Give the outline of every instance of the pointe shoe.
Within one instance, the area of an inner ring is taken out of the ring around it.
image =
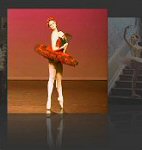
[[[58,97],[58,99],[61,109],[63,109],[63,97]]]
[[[60,115],[61,113],[61,116],[64,112],[63,108],[61,108],[59,112]]]
[[[51,113],[51,110],[49,109],[47,109],[46,112],[47,117],[50,117]]]

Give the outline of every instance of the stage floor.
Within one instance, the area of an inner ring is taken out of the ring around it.
[[[78,81],[63,81],[63,85],[64,105],[64,109],[65,113],[107,113],[108,111],[108,104],[107,85],[107,81],[88,81],[84,80]],[[10,81],[12,80],[8,81],[8,113],[44,113],[46,112],[47,90],[47,81]],[[59,113],[59,107],[60,109],[57,99],[58,95],[55,86],[54,89],[52,99],[52,111],[57,113],[58,111]]]
[[[142,106],[118,105],[118,106],[111,105],[110,110],[111,110],[109,114],[67,114],[61,115],[55,114],[50,117],[46,117],[46,114],[8,114],[7,124],[4,124],[4,121],[1,121],[0,139],[2,139],[3,143],[1,143],[1,149],[12,150],[57,150],[115,150],[142,150],[142,141],[141,143],[142,135]],[[5,136],[7,132],[7,137]]]

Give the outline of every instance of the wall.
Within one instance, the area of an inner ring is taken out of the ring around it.
[[[109,57],[110,57],[118,50],[116,49],[120,49],[124,44],[126,44],[123,37],[124,29],[126,26],[131,25],[135,25],[136,18],[130,17],[131,18],[126,17],[128,18],[123,17],[119,18],[119,17],[117,18],[109,17],[108,22],[108,28],[109,34],[108,34],[109,50]]]
[[[29,80],[35,79],[40,80],[48,78],[48,62],[46,59],[34,52],[34,47],[39,43],[50,44],[50,31],[46,24],[46,19],[50,16],[54,16],[56,19],[58,24],[58,28],[63,31],[72,34],[73,38],[68,48],[68,52],[75,56],[79,61],[79,65],[75,68],[68,66],[64,65],[64,79],[82,80],[107,80],[107,35],[108,25],[107,14],[107,10],[103,9],[8,9],[8,79],[24,80],[28,79]]]

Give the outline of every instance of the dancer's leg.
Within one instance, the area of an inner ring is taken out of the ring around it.
[[[47,87],[48,89],[48,93],[47,106],[46,105],[47,109],[51,109],[51,99],[53,88],[55,78],[56,74],[56,71],[55,64],[51,63],[49,63],[49,78]]]
[[[63,69],[63,65],[60,63],[58,63],[56,67],[57,67],[56,70],[57,71],[56,74],[56,85],[57,83],[56,87],[57,85],[58,97],[59,103],[62,109],[63,107],[63,99],[62,86],[62,79]]]

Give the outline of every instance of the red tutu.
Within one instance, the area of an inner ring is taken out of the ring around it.
[[[69,66],[74,66],[78,65],[78,61],[69,54],[67,53],[63,53],[62,50],[57,51],[53,51],[51,47],[49,46],[47,46],[43,44],[40,44],[36,46],[35,51],[44,57],[48,59],[53,60],[56,62],[58,62],[58,61],[62,63],[62,64],[71,65]],[[60,40],[57,40],[57,45],[62,45]]]

